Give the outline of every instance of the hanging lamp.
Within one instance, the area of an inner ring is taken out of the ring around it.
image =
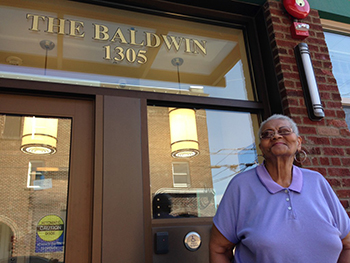
[[[199,146],[197,134],[196,118],[195,114],[195,110],[191,109],[181,108],[170,108],[169,111],[170,133],[171,137],[171,153],[172,157],[177,158],[184,158],[193,157],[199,154]]]
[[[57,150],[57,137],[58,119],[46,118],[29,117],[25,117],[24,120],[23,133],[22,138],[21,151],[28,154],[38,154],[36,155],[54,154]]]

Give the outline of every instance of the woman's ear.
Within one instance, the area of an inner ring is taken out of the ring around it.
[[[298,148],[297,146],[299,152],[301,150],[302,140],[302,139],[299,135],[298,137],[298,141],[297,139]]]

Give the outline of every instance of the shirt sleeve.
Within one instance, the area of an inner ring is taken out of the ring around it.
[[[337,227],[340,232],[340,238],[343,239],[350,231],[350,219],[345,209],[341,203],[339,199],[325,178],[321,175],[322,176],[324,185],[323,185],[325,192],[326,196],[325,196],[330,209]]]
[[[223,236],[224,236],[231,242],[235,244],[239,242],[236,232],[236,210],[237,208],[234,203],[234,197],[233,193],[235,193],[234,188],[233,180],[232,179],[229,185],[228,185],[219,205],[216,214],[213,219],[214,224]]]

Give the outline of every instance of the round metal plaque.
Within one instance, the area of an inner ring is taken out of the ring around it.
[[[184,240],[184,244],[186,248],[190,251],[194,251],[198,250],[201,245],[201,237],[197,232],[191,231],[185,236]]]

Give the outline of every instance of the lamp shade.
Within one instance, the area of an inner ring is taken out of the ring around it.
[[[41,154],[39,155],[48,154],[53,154],[56,152],[57,140],[57,135],[58,119],[47,118],[25,117],[24,120],[23,133],[22,138],[21,151],[25,153],[32,154]]]
[[[184,158],[191,157],[195,156],[199,154],[199,146],[197,134],[196,118],[195,114],[195,110],[191,109],[177,108],[170,108],[169,111],[170,131],[171,139],[171,146],[172,156],[176,158]]]

